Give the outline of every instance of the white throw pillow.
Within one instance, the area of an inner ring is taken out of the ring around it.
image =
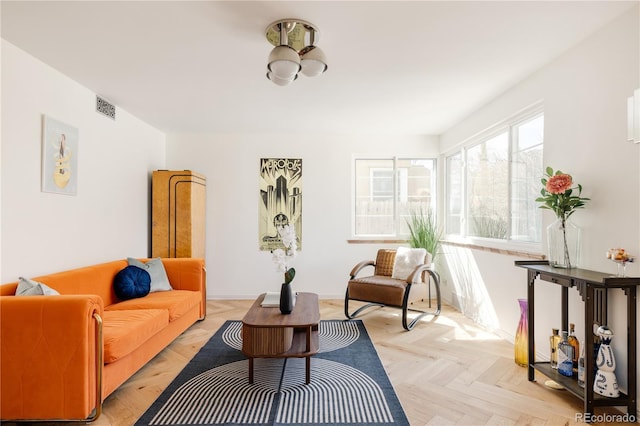
[[[415,248],[399,247],[396,251],[396,255],[392,274],[392,278],[406,280],[416,266],[424,264],[427,253],[426,249],[422,248]]]
[[[160,257],[149,260],[146,264],[134,258],[127,258],[129,265],[135,266],[145,270],[150,274],[151,279],[150,292],[165,291],[173,290],[168,278],[162,261]]]
[[[27,278],[19,277],[19,282],[15,294],[17,296],[45,295],[58,295],[60,293],[44,284]]]

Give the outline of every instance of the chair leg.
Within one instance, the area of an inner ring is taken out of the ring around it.
[[[384,307],[384,304],[376,303],[369,303],[359,308],[352,313],[349,313],[349,309],[348,306],[350,298],[349,297],[349,292],[348,287],[345,295],[344,310],[345,316],[349,319],[353,319],[357,317],[357,315],[366,309],[373,307]]]
[[[427,315],[431,315],[438,316],[441,311],[441,303],[440,280],[439,275],[434,270],[426,270],[433,278],[436,291],[437,304],[437,308],[435,312],[423,311],[409,308],[409,297],[411,289],[411,285],[409,285],[403,299],[402,314],[402,324],[404,329],[408,331],[412,330],[417,322],[423,317]],[[409,323],[407,315],[409,311],[421,313]]]
[[[440,279],[439,274],[435,271],[431,270],[426,271],[433,277],[435,288],[436,289],[437,307],[435,312],[434,315],[439,315],[441,311],[441,298]]]

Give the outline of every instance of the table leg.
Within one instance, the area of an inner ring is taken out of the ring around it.
[[[253,384],[254,380],[254,359],[255,358],[251,357],[249,359],[249,384]]]
[[[535,371],[534,367],[535,361],[535,338],[534,327],[535,323],[534,318],[534,312],[535,292],[534,286],[537,275],[536,271],[529,270],[528,273],[527,292],[528,308],[527,316],[528,334],[528,381],[535,381]]]
[[[627,299],[627,360],[635,360],[637,355],[637,342],[636,321],[637,323],[636,287],[629,287],[625,292]],[[628,387],[628,400],[629,398],[627,413],[633,416],[637,416],[637,384],[635,380],[629,380]],[[637,371],[636,362],[628,362],[628,368],[627,377],[631,378],[636,377]]]
[[[306,332],[306,351],[310,353],[311,347],[311,341],[312,327],[307,327]],[[310,384],[310,356],[307,356],[305,361],[306,365],[306,384]]]
[[[595,362],[593,350],[594,344],[593,332],[594,312],[594,301],[595,293],[594,288],[591,284],[586,284],[586,293],[584,315],[585,313],[585,334],[590,337],[585,339],[585,367],[585,382],[583,406],[583,413],[590,416],[594,414],[594,402],[595,400],[593,388],[594,380],[594,368]]]

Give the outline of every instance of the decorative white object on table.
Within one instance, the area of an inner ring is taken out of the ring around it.
[[[610,345],[614,333],[606,326],[600,326],[596,333],[600,338],[601,342],[596,360],[596,365],[598,368],[594,382],[593,388],[594,392],[603,396],[615,398],[620,395],[617,380],[615,374],[615,370],[616,364],[613,351]]]

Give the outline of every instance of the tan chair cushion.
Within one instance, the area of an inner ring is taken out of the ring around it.
[[[392,276],[396,253],[396,249],[380,249],[377,254],[375,270],[374,275],[381,276],[391,277]]]
[[[379,303],[392,306],[402,306],[405,288],[407,284],[403,281],[384,276],[375,275],[371,276],[350,280],[348,285],[349,291],[349,298],[364,301]]]
[[[383,276],[373,275],[375,276],[364,277],[348,281],[349,299],[385,304],[391,306],[401,307],[403,303],[404,293],[407,286],[406,281]],[[427,285],[423,283],[412,285],[409,297],[409,303],[423,299],[427,296]]]

